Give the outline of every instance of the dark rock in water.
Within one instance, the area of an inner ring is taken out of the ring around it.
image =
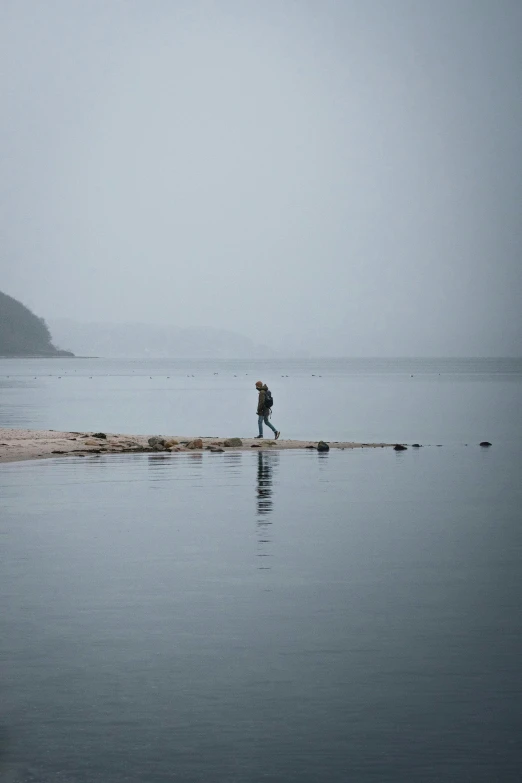
[[[231,438],[224,441],[224,446],[227,447],[239,447],[243,445],[243,443],[241,439],[236,437],[235,438]]]
[[[421,447],[420,444],[416,443],[414,443],[413,445],[412,443],[412,448],[419,448]]]
[[[50,452],[53,454],[64,454],[67,452],[60,450],[54,450]]]
[[[92,437],[100,439],[107,439],[107,435],[103,432],[93,433]]]
[[[261,448],[261,445],[259,444],[251,444],[251,448]]]
[[[225,450],[221,448],[212,448],[211,450],[210,448],[210,453],[224,453]]]
[[[407,449],[407,447],[401,444],[395,444],[394,446],[394,450],[398,451],[402,451]]]
[[[491,443],[487,441],[484,441],[480,443],[481,448],[482,447],[490,447],[492,445]]]
[[[158,436],[154,436],[150,438],[149,437],[148,442],[149,446],[153,447],[153,448],[159,445],[163,447],[165,446],[165,439],[162,438]]]
[[[330,450],[329,444],[324,441],[319,441],[318,445],[317,446],[317,450],[320,452],[325,452]]]
[[[313,445],[308,445],[304,448],[311,449],[315,449],[317,448]]]

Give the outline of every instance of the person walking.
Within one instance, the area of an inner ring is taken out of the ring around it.
[[[280,433],[271,423],[268,418],[271,412],[271,409],[273,402],[272,396],[268,389],[267,385],[262,383],[262,381],[257,381],[255,385],[259,393],[257,410],[258,420],[259,434],[256,438],[263,438],[263,422],[273,431],[275,440],[279,439]]]

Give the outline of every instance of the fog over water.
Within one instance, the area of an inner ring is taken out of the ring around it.
[[[231,330],[279,352],[307,351],[310,355],[520,355],[521,338],[522,74],[522,5],[516,0],[441,0],[309,1],[269,0],[265,2],[164,0],[115,2],[67,0],[6,2],[0,5],[0,80],[2,95],[0,288],[46,318],[109,323],[139,322],[184,328],[209,327]]]
[[[0,293],[0,460],[0,779],[5,783],[190,783],[347,783],[519,783],[521,766],[522,426],[522,2],[509,0],[0,0]],[[258,431],[257,378],[268,384],[274,399],[272,424],[282,438],[255,440],[256,448],[109,455],[84,452],[84,433],[252,438]],[[68,431],[77,451],[66,458],[12,461],[19,447],[12,429]],[[331,451],[278,449],[286,439],[331,442]],[[54,344],[78,356],[55,352],[42,324],[9,296],[48,322]],[[337,448],[345,441],[361,442],[362,449]],[[369,448],[383,442],[408,448]]]

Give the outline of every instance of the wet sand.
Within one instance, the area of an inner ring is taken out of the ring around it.
[[[36,430],[0,428],[0,463],[46,458],[66,455],[81,457],[89,454],[134,453],[152,452],[156,450],[168,451],[164,449],[152,449],[148,442],[152,435],[133,435],[104,433],[107,438],[95,437],[95,433],[87,432],[63,432],[51,430]],[[167,441],[178,441],[167,450],[178,452],[200,450],[249,450],[253,448],[285,450],[294,449],[317,448],[317,441],[307,441],[280,439],[276,441],[272,438],[261,439],[249,438],[241,438],[242,446],[225,446],[226,438],[194,436],[190,437],[161,434],[157,435]],[[394,444],[380,443],[335,442],[328,442],[331,449],[343,449],[393,447]],[[202,440],[199,448],[189,447],[194,440]]]

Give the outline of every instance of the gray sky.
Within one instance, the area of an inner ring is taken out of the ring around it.
[[[100,321],[141,321],[232,329],[279,347],[303,345],[349,355],[522,354],[522,2],[518,0],[178,0],[0,0],[1,127],[0,226],[2,236],[0,288],[45,317]]]

